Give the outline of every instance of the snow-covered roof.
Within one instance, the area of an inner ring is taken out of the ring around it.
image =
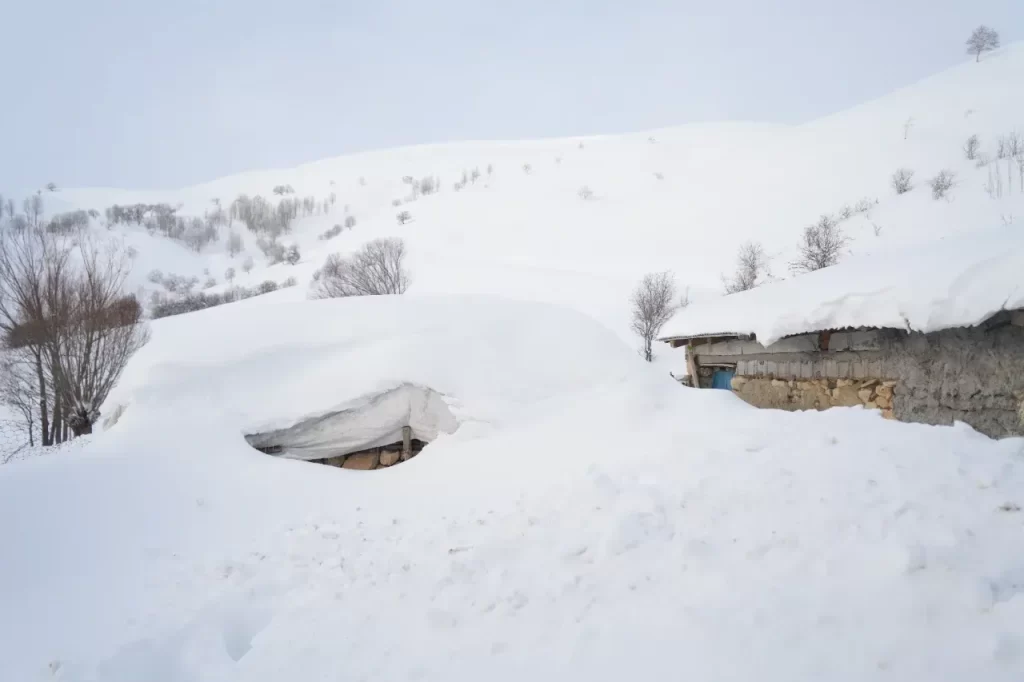
[[[835,266],[726,297],[694,304],[676,314],[662,330],[661,340],[694,338],[699,336],[753,334],[764,346],[789,335],[841,328],[897,328],[925,332],[978,324],[1000,311],[1024,307],[1024,231],[1012,226],[970,231],[917,246],[874,254],[855,255]]]

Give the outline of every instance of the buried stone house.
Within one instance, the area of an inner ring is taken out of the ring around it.
[[[946,239],[909,251],[897,251],[877,256],[856,256],[836,266],[690,307],[678,313],[665,327],[660,340],[685,349],[690,386],[727,389],[754,406],[792,410],[855,406],[878,410],[888,419],[944,425],[959,420],[992,437],[1024,434],[1024,234],[1002,228]]]

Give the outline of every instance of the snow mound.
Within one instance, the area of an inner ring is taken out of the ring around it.
[[[917,246],[871,255],[854,256],[835,266],[712,301],[694,304],[676,314],[665,326],[660,337],[667,339],[721,334],[754,335],[765,346],[789,335],[832,329],[867,327],[894,328],[930,332],[953,327],[977,325],[1000,311],[1024,308],[1024,232],[1014,227],[1002,227],[956,235]]]
[[[292,456],[310,460],[335,435],[344,447],[369,447],[401,440],[401,425],[411,425],[428,441],[466,421],[497,424],[543,400],[626,376],[633,360],[612,333],[579,313],[553,306],[471,297],[373,297],[228,306],[155,322],[152,341],[135,356],[103,410],[108,414],[124,411],[126,422],[137,412],[166,414],[175,424],[190,425],[218,421],[219,427],[241,435],[287,431],[296,448]]]

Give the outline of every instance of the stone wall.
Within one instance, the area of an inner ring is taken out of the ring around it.
[[[863,406],[869,409],[879,409],[885,418],[894,418],[893,401],[897,381],[876,379],[866,380],[840,379],[808,379],[790,380],[735,376],[732,381],[732,389],[745,401],[758,407],[791,410],[821,410],[839,406]]]
[[[998,314],[976,327],[951,329],[927,334],[891,329],[831,334],[827,351],[822,349],[818,335],[797,337],[767,349],[752,341],[733,341],[694,347],[697,365],[734,366],[739,377],[758,381],[741,383],[737,393],[754,405],[786,409],[822,409],[838,405],[875,403],[880,410],[889,396],[878,396],[878,386],[892,389],[892,417],[903,421],[938,424],[962,421],[993,438],[1024,434],[1021,418],[1024,398],[1024,329],[1020,312]],[[836,391],[855,388],[857,393],[872,387],[876,397],[853,400],[850,390]]]
[[[358,470],[371,470],[385,468],[398,464],[414,457],[421,451],[426,444],[413,438],[411,449],[407,457],[402,457],[402,443],[397,443],[390,445],[323,459],[309,461],[337,467]]]

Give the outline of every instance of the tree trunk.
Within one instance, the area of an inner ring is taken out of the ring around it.
[[[35,356],[36,372],[39,385],[40,397],[40,412],[41,446],[47,446],[53,444],[48,440],[49,434],[49,416],[47,403],[46,382],[45,375],[43,371],[42,358],[41,351],[37,348],[34,352]]]

